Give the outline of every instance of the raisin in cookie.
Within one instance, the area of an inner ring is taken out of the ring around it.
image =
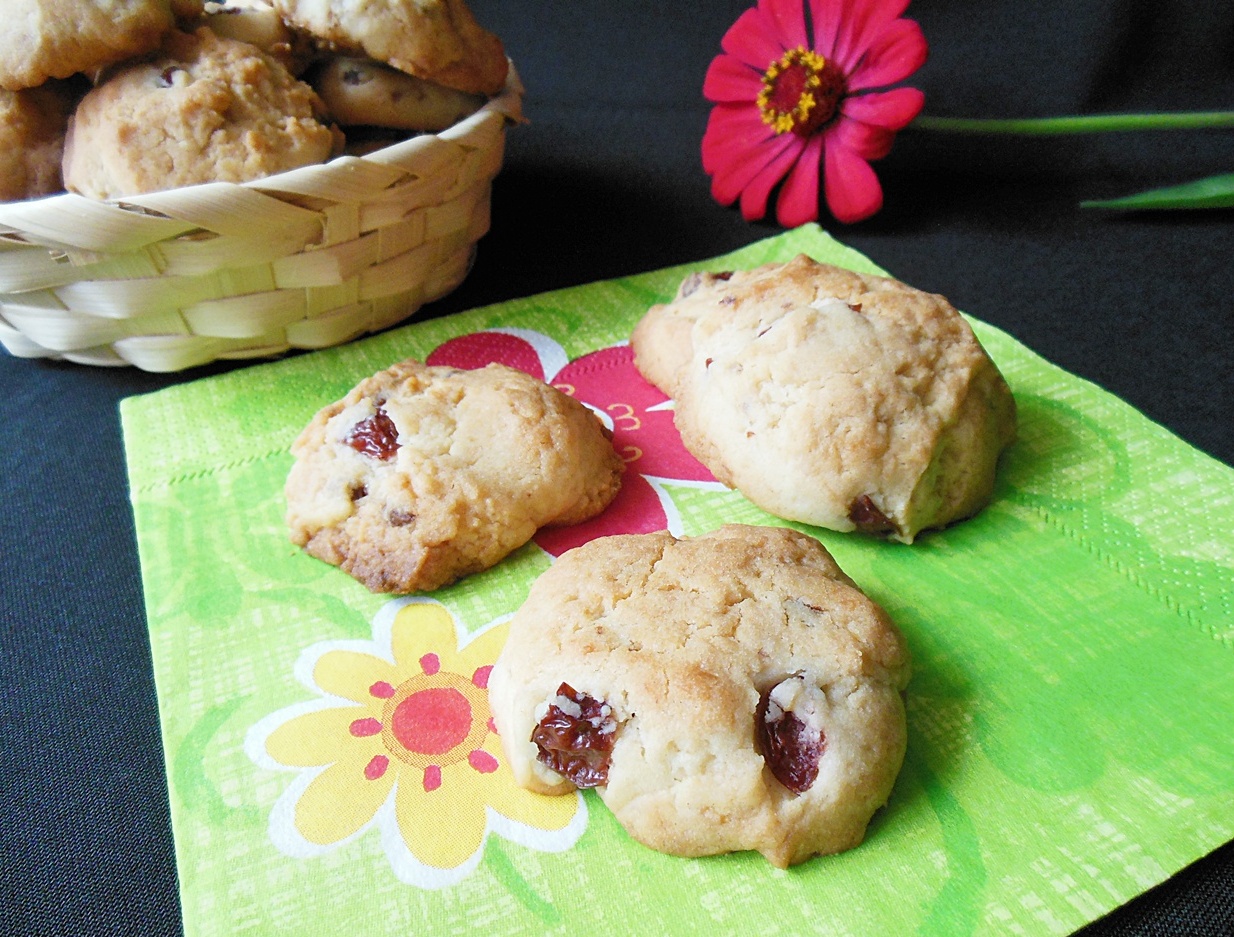
[[[366,126],[415,131],[440,131],[448,128],[480,108],[486,100],[483,96],[469,94],[413,76],[369,59],[344,56],[336,56],[317,66],[307,78],[324,102],[332,119],[344,127]]]
[[[364,380],[341,400],[319,411],[291,448],[296,460],[286,482],[287,518],[293,541],[321,560],[337,565],[375,592],[410,592],[436,589],[464,575],[486,569],[528,541],[540,526],[576,524],[601,512],[618,493],[623,466],[602,423],[583,404],[523,372],[497,364],[473,371],[426,365],[409,359]]]
[[[491,96],[502,90],[509,66],[500,39],[479,25],[463,0],[391,0],[387,3],[374,3],[369,0],[273,0],[274,6],[287,22],[342,51],[358,51],[403,72],[465,92]]]
[[[192,34],[171,32],[156,56],[121,69],[84,97],[74,115],[66,138],[63,168],[66,188],[84,195],[102,199],[210,182],[245,182],[328,159],[342,145],[337,131],[319,119],[325,108],[310,87],[294,78],[283,64],[249,44],[219,37],[203,27]]]
[[[911,543],[918,532],[976,514],[992,495],[997,458],[1015,435],[1015,409],[1011,391],[962,316],[941,296],[922,292],[892,279],[860,274],[802,257],[744,272],[693,275],[685,279],[672,303],[652,307],[637,326],[631,340],[639,372],[675,399],[675,421],[686,447],[721,480],[778,517],[843,531],[860,530]]]
[[[67,78],[77,73],[92,73],[103,67],[156,49],[162,38],[173,26],[177,15],[188,16],[202,11],[202,0],[36,0],[5,0],[0,28],[0,87],[15,90],[38,86],[50,78]]]
[[[904,639],[882,610],[860,591],[816,539],[788,529],[731,525],[704,536],[679,540],[666,532],[601,538],[566,553],[534,583],[526,601],[511,620],[509,636],[489,679],[491,710],[514,774],[520,785],[548,795],[592,786],[632,837],[653,849],[685,857],[755,849],[780,868],[859,844],[872,815],[888,798],[907,746],[903,693],[911,670]]]

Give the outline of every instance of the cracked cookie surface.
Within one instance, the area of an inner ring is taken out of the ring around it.
[[[287,519],[293,541],[317,558],[338,566],[375,592],[403,593],[430,590],[491,566],[528,541],[541,526],[576,524],[601,512],[618,493],[623,466],[602,423],[583,404],[521,371],[496,364],[473,371],[427,365],[408,359],[364,380],[343,398],[318,412],[292,445],[295,462],[286,481]]]
[[[666,532],[601,538],[568,552],[537,580],[510,625],[509,638],[488,680],[492,713],[516,779],[525,787],[549,795],[592,786],[632,837],[653,849],[684,857],[755,849],[780,868],[860,843],[873,812],[886,801],[904,757],[906,731],[902,695],[911,669],[904,639],[880,607],[863,594],[816,539],[789,529],[730,525],[703,536],[679,540]]]
[[[630,338],[641,374],[675,399],[675,421],[686,447],[720,479],[775,516],[841,531],[862,530],[910,543],[921,530],[939,527],[976,513],[991,497],[998,456],[1015,435],[1015,408],[1010,389],[962,316],[945,299],[893,280],[821,264],[803,255],[789,262],[744,271],[690,275],[672,302],[651,307]]]

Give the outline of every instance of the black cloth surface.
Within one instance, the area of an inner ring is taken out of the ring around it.
[[[161,935],[181,932],[163,757],[117,405],[123,397],[247,365],[217,364],[172,376],[0,357],[0,436],[5,463],[0,496],[0,935]],[[823,226],[908,283],[945,294],[961,309],[1008,332],[1050,361],[1113,392],[1196,447],[1229,464],[1234,463],[1230,365],[1234,358],[1234,209],[1117,214],[1078,207],[1079,203],[1234,170],[1234,129],[1034,139],[976,137],[908,129],[877,167],[887,204],[874,218],[846,228],[822,217]],[[508,134],[506,164],[493,192],[493,223],[466,283],[419,315],[438,315],[551,289],[706,258],[776,233],[773,222],[749,223],[712,200],[698,151],[709,108],[701,93],[703,76],[725,30],[748,3],[473,0],[476,18],[501,36],[527,87],[527,123]],[[1077,113],[1234,109],[1234,5],[1225,0],[920,0],[907,14],[920,21],[931,47],[930,61],[909,83],[926,91],[928,114],[963,117],[1029,117]],[[1087,937],[1234,934],[1234,844],[1229,844],[1081,932]]]

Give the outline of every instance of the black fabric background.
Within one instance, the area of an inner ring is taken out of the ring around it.
[[[219,364],[176,376],[0,358],[0,551],[0,935],[176,935],[181,929],[164,768],[117,407],[119,399],[235,367]],[[874,219],[846,228],[823,221],[832,232],[911,284],[946,294],[959,308],[1004,329],[1049,360],[1110,390],[1213,457],[1234,464],[1230,363],[1234,358],[1234,210],[1128,214],[1079,209],[1078,202],[1234,170],[1234,130],[1024,140],[965,137],[907,130],[879,169],[887,205]],[[436,315],[546,290],[708,257],[777,232],[712,202],[698,153],[708,108],[701,96],[702,77],[724,31],[748,3],[473,0],[476,16],[502,37],[526,84],[528,124],[509,133],[506,164],[493,195],[493,223],[466,284],[422,315]],[[921,23],[931,46],[931,60],[912,82],[927,93],[927,112],[938,115],[1027,117],[1087,112],[1234,108],[1234,5],[1225,0],[919,0],[908,13]],[[1229,844],[1082,932],[1086,937],[1234,934],[1234,845]]]

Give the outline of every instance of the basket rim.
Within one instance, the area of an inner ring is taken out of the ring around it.
[[[199,193],[212,187],[221,193],[231,190],[255,190],[278,198],[280,181],[296,175],[329,174],[345,164],[370,163],[375,167],[390,168],[385,158],[405,147],[437,140],[450,141],[469,132],[497,115],[507,124],[523,123],[522,100],[525,90],[513,62],[508,58],[507,81],[498,94],[490,98],[476,111],[450,127],[438,132],[413,133],[405,138],[362,155],[341,154],[323,163],[311,164],[243,182],[210,182],[106,199],[97,199],[67,191],[37,198],[0,202],[0,251],[31,249],[40,251],[57,250],[57,245],[45,243],[31,230],[42,215],[61,217],[75,211],[91,214],[109,213],[115,218],[126,217],[136,224],[146,223],[152,226],[184,225],[172,216],[141,204],[147,195],[152,202],[166,200],[178,192]]]

